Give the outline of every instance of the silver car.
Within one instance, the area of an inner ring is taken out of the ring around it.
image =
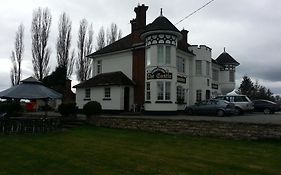
[[[215,99],[211,99],[211,100],[196,102],[194,105],[188,106],[185,108],[185,112],[189,115],[195,114],[208,115],[216,115],[220,117],[227,115],[235,114],[234,113],[235,108],[234,104],[227,102],[229,101]]]
[[[252,111],[254,110],[254,106],[251,100],[245,95],[221,95],[223,96],[218,96],[214,99],[219,99],[228,101],[234,104],[235,106],[235,115],[244,114],[242,113]]]

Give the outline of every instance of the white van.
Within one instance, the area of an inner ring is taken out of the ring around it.
[[[245,112],[250,112],[254,110],[254,107],[252,101],[245,95],[221,95],[223,96],[218,96],[214,99],[220,99],[228,101],[234,104],[235,106],[235,113],[236,115],[243,114]]]

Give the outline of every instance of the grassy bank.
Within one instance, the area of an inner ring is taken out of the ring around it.
[[[83,175],[92,174],[102,174],[106,175],[115,174],[200,174],[240,174],[253,174],[257,175],[280,174],[281,170],[281,142],[273,141],[237,141],[208,138],[192,137],[180,135],[174,135],[156,134],[143,132],[124,130],[89,127],[82,127],[65,132],[42,135],[6,136],[0,135],[0,174],[14,175],[18,174],[25,175],[38,174],[49,175],[79,174]]]

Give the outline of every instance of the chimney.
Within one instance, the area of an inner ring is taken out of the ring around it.
[[[131,21],[130,19],[131,27],[131,32],[134,33],[132,32],[136,31],[136,19],[132,19]]]
[[[183,37],[182,36],[182,41],[186,42],[187,44],[188,42],[188,32],[190,32],[184,29],[180,31],[182,32],[181,33]]]
[[[145,28],[146,24],[146,12],[148,8],[148,6],[145,6],[143,3],[142,5],[138,5],[134,10],[136,14],[136,18],[135,20],[136,24],[136,28],[135,28],[136,30],[143,29]]]

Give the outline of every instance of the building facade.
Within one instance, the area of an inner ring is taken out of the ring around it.
[[[173,112],[183,110],[186,105],[191,105],[198,101],[209,99],[218,95],[230,92],[235,88],[235,68],[240,64],[225,51],[216,59],[212,59],[212,49],[204,45],[190,45],[188,42],[188,30],[183,30],[179,31],[162,13],[151,23],[146,26],[146,12],[148,7],[144,5],[140,5],[133,10],[136,12],[136,18],[131,20],[131,33],[117,41],[87,56],[92,59],[93,71],[93,78],[90,79],[75,86],[76,90],[76,102],[79,108],[82,108],[84,104],[91,100],[100,102],[104,110],[123,111],[138,110],[142,109],[147,112]]]

